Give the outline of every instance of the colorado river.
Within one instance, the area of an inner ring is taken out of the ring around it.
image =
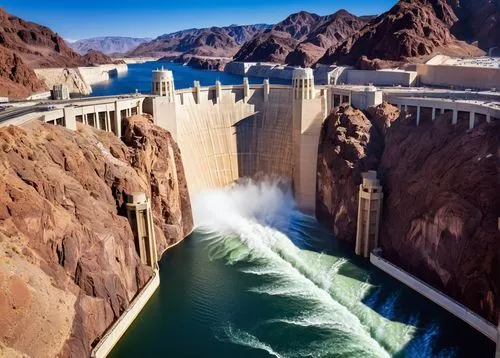
[[[351,249],[338,242],[320,227],[314,219],[297,211],[290,193],[280,189],[277,183],[250,184],[208,191],[195,198],[194,212],[197,229],[182,243],[166,253],[160,263],[161,285],[149,303],[112,352],[111,357],[387,357],[494,357],[494,343],[437,306],[352,254]]]

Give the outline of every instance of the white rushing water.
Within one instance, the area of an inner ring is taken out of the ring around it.
[[[298,307],[294,314],[276,317],[261,324],[271,327],[277,325],[291,329],[318,329],[326,333],[306,346],[289,345],[285,347],[273,343],[273,337],[258,336],[252,332],[242,330],[230,323],[217,334],[220,339],[266,352],[275,357],[315,357],[338,356],[363,357],[387,357],[402,352],[407,356],[433,356],[433,343],[440,329],[435,323],[420,327],[418,313],[401,314],[397,309],[401,302],[401,291],[382,294],[383,288],[370,283],[370,273],[354,264],[347,258],[307,250],[309,243],[315,238],[307,237],[307,227],[315,220],[297,211],[291,193],[276,181],[268,181],[256,183],[250,181],[227,189],[208,190],[197,197],[193,206],[196,227],[207,233],[210,260],[221,260],[229,265],[235,265],[242,273],[264,279],[261,283],[247,290],[262,297],[272,297],[278,300],[292,300]],[[453,356],[453,350],[437,353],[441,356]],[[342,271],[356,271],[357,275],[343,275]]]

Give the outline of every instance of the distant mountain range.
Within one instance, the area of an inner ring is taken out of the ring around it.
[[[23,20],[0,9],[0,96],[23,97],[46,88],[44,84],[36,78],[33,68],[48,67],[73,67],[114,62],[107,54],[122,53],[129,57],[142,56],[165,57],[202,68],[222,69],[227,62],[233,59],[241,61],[267,61],[293,65],[310,66],[317,64],[345,64],[367,69],[395,66],[410,62],[421,62],[437,53],[463,57],[483,55],[489,48],[500,47],[500,6],[498,0],[400,0],[388,11],[378,16],[356,16],[344,10],[325,16],[302,11],[291,15],[275,25],[258,24],[254,25],[232,25],[224,27],[194,28],[163,35],[152,40],[141,38],[117,37],[103,37],[77,41],[69,45],[57,34],[47,27]]]
[[[232,25],[225,27],[215,27],[198,29],[194,28],[162,35],[150,42],[140,45],[134,50],[127,55],[133,57],[138,56],[168,56],[172,57],[189,56],[218,57],[231,57],[238,51],[242,44],[249,40],[256,34],[271,27],[270,25],[260,24],[254,25]]]
[[[108,36],[106,37],[99,37],[84,39],[72,42],[67,42],[70,47],[79,54],[85,55],[90,50],[96,50],[108,55],[126,53],[137,48],[140,44],[152,41],[152,38],[138,38],[114,36]]]

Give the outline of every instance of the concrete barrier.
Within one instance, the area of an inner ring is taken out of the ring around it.
[[[153,276],[131,303],[122,315],[118,319],[108,330],[91,353],[91,357],[100,358],[105,358],[113,348],[139,314],[159,286],[160,282],[159,270],[157,268],[154,272]]]
[[[442,307],[462,320],[495,342],[497,342],[497,327],[469,309],[446,295],[428,285],[424,282],[412,275],[408,273],[381,257],[371,253],[370,256],[370,262],[377,267],[421,294]],[[497,346],[497,358],[498,356],[498,344]]]

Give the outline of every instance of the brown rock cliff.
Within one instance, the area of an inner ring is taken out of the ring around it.
[[[386,103],[367,110],[366,116],[359,111],[344,107],[336,108],[323,124],[318,153],[317,205],[316,210],[318,220],[334,231],[337,238],[351,242],[355,241],[358,192],[361,171],[377,168],[384,190],[384,200],[379,241],[385,257],[411,273],[434,286],[496,324],[500,313],[500,237],[498,233],[498,219],[500,215],[499,158],[500,122],[482,123],[472,130],[468,130],[468,121],[462,120],[456,125],[451,124],[451,114],[441,115],[434,123],[428,118],[423,118],[421,126],[416,127],[413,119],[399,115],[398,109]]]
[[[0,129],[0,287],[4,287],[0,295],[0,349],[38,357],[68,356],[75,357],[86,357],[101,335],[126,308],[138,291],[150,277],[152,270],[141,264],[135,248],[132,233],[123,209],[126,194],[135,191],[145,191],[151,196],[157,242],[160,253],[168,245],[182,239],[192,228],[191,209],[178,148],[169,133],[153,125],[141,117],[134,117],[125,122],[124,131],[127,145],[111,134],[81,126],[74,133],[62,127],[36,123],[25,129],[10,127]]]

